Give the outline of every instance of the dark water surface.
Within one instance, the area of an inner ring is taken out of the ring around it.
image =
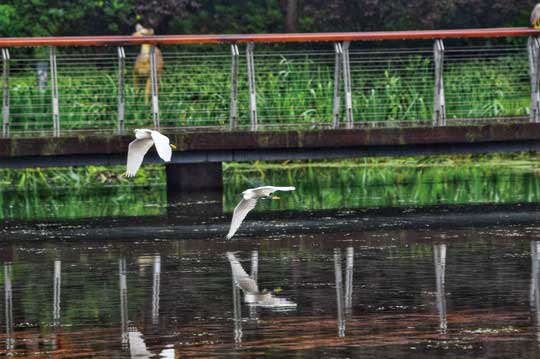
[[[0,354],[21,357],[43,356],[56,358],[91,357],[113,358],[118,357],[248,357],[255,356],[307,358],[315,357],[340,358],[366,356],[385,358],[407,357],[506,358],[534,358],[540,356],[540,223],[530,225],[486,226],[458,229],[428,228],[285,234],[270,239],[262,235],[230,241],[219,239],[142,239],[137,241],[102,237],[41,241],[5,239],[0,246],[3,263],[2,281],[4,296],[1,317]],[[232,284],[240,279],[243,270],[255,278],[260,292],[272,291],[259,297]]]
[[[188,357],[353,358],[540,358],[540,176],[526,164],[521,168],[494,169],[478,167],[456,171],[443,167],[429,170],[377,169],[371,171],[334,169],[320,172],[301,169],[267,171],[261,178],[249,173],[226,177],[224,194],[171,195],[161,186],[88,192],[48,191],[41,194],[1,191],[0,262],[2,301],[0,308],[0,356],[58,358],[184,358]],[[295,184],[298,190],[281,195],[282,201],[264,201],[250,214],[233,240],[225,240],[231,213],[244,187],[259,185],[263,182],[282,185]]]

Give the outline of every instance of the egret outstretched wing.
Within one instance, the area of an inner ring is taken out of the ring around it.
[[[156,131],[151,131],[151,135],[155,145],[158,154],[164,161],[169,162],[171,159],[172,154],[172,150],[170,145],[170,141],[168,137]]]
[[[129,144],[128,150],[127,163],[127,167],[126,176],[131,177],[135,176],[143,161],[145,155],[154,143],[153,139],[136,139]]]
[[[256,206],[257,200],[255,199],[242,199],[235,208],[233,214],[232,220],[231,222],[230,229],[227,235],[227,239],[232,238],[249,212]]]
[[[295,187],[289,186],[291,187],[286,187],[266,186],[261,186],[263,187],[258,187],[251,190],[259,197],[267,197],[269,196],[273,193],[277,191],[291,191],[295,190]]]
[[[271,190],[272,192],[279,191],[291,191],[295,190],[295,187],[293,186],[287,186],[283,187],[275,186],[261,186],[263,187],[258,187],[253,189],[254,191],[261,190]]]

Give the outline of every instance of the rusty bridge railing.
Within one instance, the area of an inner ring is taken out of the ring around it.
[[[377,125],[381,124],[442,126],[467,120],[519,120],[540,121],[539,62],[540,31],[528,28],[341,33],[230,35],[190,35],[142,37],[130,36],[20,38],[0,38],[2,61],[2,136],[52,134],[58,136],[67,131],[86,130],[123,132],[136,127],[175,128],[209,127],[224,130],[265,128],[271,126],[325,126],[329,128],[349,128],[360,125]],[[148,79],[150,86],[145,91],[145,77],[138,85],[132,80],[135,61],[143,44],[149,44],[150,52]],[[490,40],[497,37],[515,38],[506,45],[492,45]],[[471,46],[452,45],[453,39],[469,39]],[[157,46],[163,55],[164,69],[160,71]],[[388,46],[372,43],[392,40]],[[414,47],[406,46],[414,40]],[[397,40],[405,42],[396,46]]]

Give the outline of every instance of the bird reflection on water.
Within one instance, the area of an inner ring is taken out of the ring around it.
[[[227,252],[226,255],[231,267],[233,279],[233,284],[241,290],[244,294],[244,302],[249,305],[269,308],[292,309],[296,308],[297,304],[285,298],[275,296],[272,292],[264,290],[260,291],[257,283],[256,276],[248,275],[233,252]],[[254,257],[258,259],[258,256]]]
[[[244,302],[249,305],[250,311],[250,318],[256,319],[256,308],[259,307],[269,308],[275,310],[291,310],[296,308],[297,304],[285,298],[275,296],[272,292],[264,290],[260,291],[257,281],[258,269],[258,251],[252,251],[251,256],[251,275],[248,275],[237,258],[235,252],[226,252],[226,256],[231,266],[232,276],[234,319],[234,339],[237,344],[241,343],[243,334],[242,329],[241,299],[240,291],[244,292]]]
[[[242,249],[240,253],[224,252],[222,243],[202,258],[200,250],[208,242],[188,242],[179,261],[178,252],[163,242],[143,244],[130,253],[122,247],[113,258],[101,256],[99,261],[85,262],[66,251],[42,257],[30,276],[24,258],[33,259],[35,250],[29,254],[21,251],[5,257],[1,284],[4,298],[0,338],[0,355],[30,356],[37,351],[66,358],[88,353],[102,357],[221,357],[232,352],[247,358],[255,352],[267,353],[277,350],[281,358],[303,349],[308,357],[320,357],[329,351],[336,357],[347,357],[350,346],[382,358],[406,357],[411,348],[423,345],[430,350],[423,358],[451,352],[456,357],[473,358],[488,344],[494,351],[511,347],[515,358],[529,358],[538,355],[540,291],[540,246],[538,241],[525,242],[513,241],[488,242],[455,241],[448,244],[421,241],[418,248],[401,247],[380,249],[381,239],[369,242],[335,245],[326,237],[310,243],[323,246],[309,252],[286,252],[268,247],[263,251],[251,250],[261,242],[227,244],[226,248]],[[94,268],[86,283],[93,292],[105,283],[109,290],[100,292],[99,315],[105,318],[100,327],[94,326],[95,317],[70,316],[78,307],[79,291],[71,279],[90,268]],[[21,315],[29,288],[38,289],[38,293],[46,293],[37,300],[47,302],[39,327],[24,327],[33,324],[31,315]],[[502,275],[509,275],[517,284],[508,291],[508,282],[499,280]],[[286,279],[289,283],[283,292],[264,291],[275,288]],[[490,293],[497,293],[497,301],[483,300]],[[234,317],[229,290],[233,283]],[[472,283],[470,288],[462,289],[464,279]],[[295,248],[303,242],[294,240],[289,248]],[[290,303],[290,307],[279,307],[280,300]],[[205,299],[212,299],[212,307],[206,306]]]
[[[127,276],[127,266],[125,257],[118,259],[119,267],[120,311],[121,315],[121,337],[122,349],[125,351],[129,350],[131,358],[150,358],[156,356],[150,351],[149,351],[142,332],[137,327],[134,323],[129,321],[128,316],[128,299]],[[159,308],[161,261],[161,257],[157,255],[152,257],[153,278],[152,293],[152,324],[157,325],[159,321]],[[175,358],[175,349],[163,349],[159,354],[159,358]]]

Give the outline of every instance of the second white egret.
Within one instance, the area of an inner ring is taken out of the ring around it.
[[[228,231],[227,238],[228,239],[232,238],[249,212],[255,207],[258,199],[270,198],[275,191],[292,191],[296,188],[291,186],[285,187],[263,186],[246,190],[241,193],[243,197],[234,210],[229,232]]]

